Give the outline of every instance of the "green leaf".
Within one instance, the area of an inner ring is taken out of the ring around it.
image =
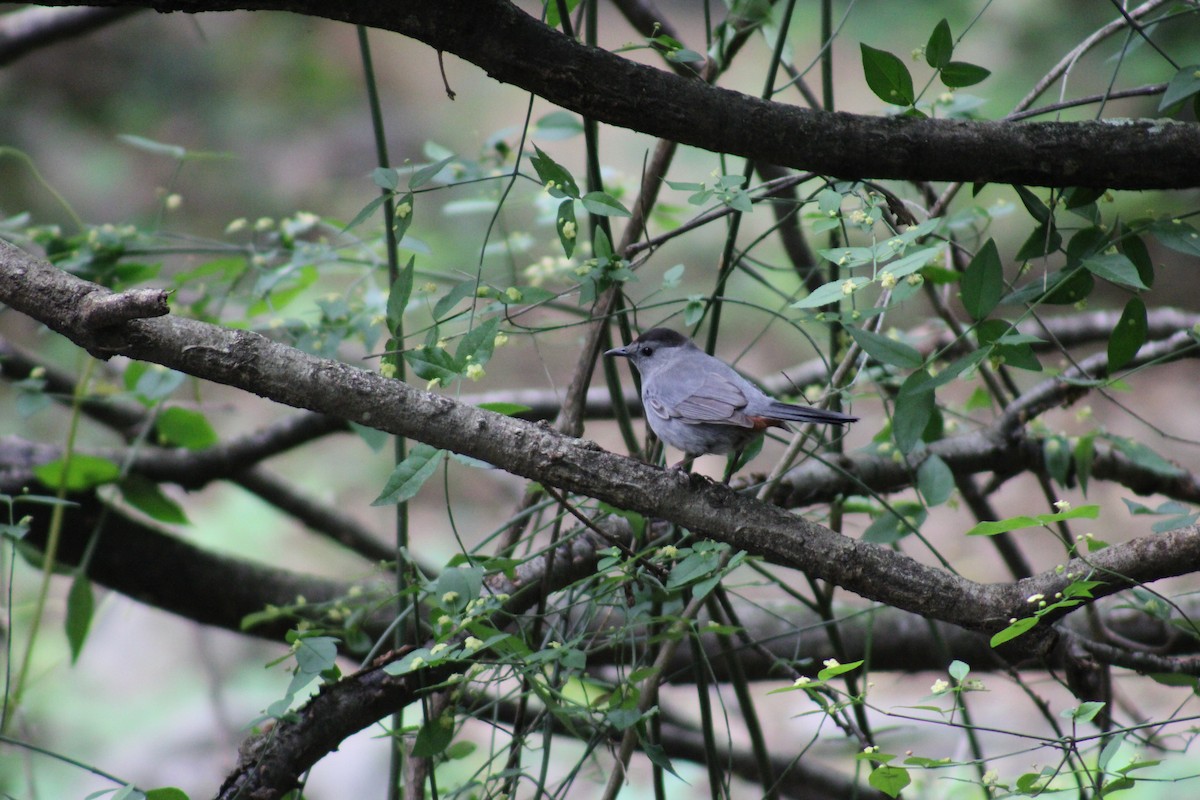
[[[1090,478],[1094,454],[1094,444],[1095,436],[1093,432],[1080,437],[1075,446],[1073,452],[1076,473],[1082,493],[1086,496],[1088,483]]]
[[[413,221],[415,204],[413,192],[408,192],[400,198],[394,205],[394,217],[392,221],[396,242],[402,241]]]
[[[183,447],[189,450],[200,450],[218,443],[218,437],[202,412],[196,410],[179,407],[171,407],[162,411],[155,420],[155,426],[160,444]]]
[[[442,348],[434,346],[423,346],[413,350],[405,351],[402,356],[418,377],[431,381],[436,379],[443,385],[447,385],[460,375],[461,366],[447,351]]]
[[[924,371],[914,373],[903,383],[897,396],[893,413],[892,432],[898,448],[903,453],[910,453],[920,440],[933,415],[935,408],[935,394],[931,391],[913,391],[911,387],[926,378]]]
[[[586,193],[580,200],[589,213],[596,215],[628,217],[632,214],[617,200],[609,194],[597,191]]]
[[[1182,68],[1172,77],[1162,98],[1158,108],[1160,112],[1195,95],[1200,94],[1200,65],[1194,64]]]
[[[479,597],[482,588],[485,571],[482,567],[473,566],[465,567],[461,566],[443,570],[434,585],[433,592],[437,600],[449,609],[462,611],[472,601]]]
[[[868,777],[868,783],[877,790],[893,798],[898,797],[901,791],[908,786],[911,780],[908,770],[902,767],[887,765],[882,765],[872,770]]]
[[[861,541],[874,544],[891,545],[911,534],[923,524],[927,517],[927,512],[916,503],[901,501],[893,505],[894,511],[885,511],[880,517],[873,521],[861,535]]]
[[[980,66],[964,62],[950,62],[939,70],[939,75],[942,82],[947,88],[960,88],[978,84],[990,76],[991,71]]]
[[[380,494],[370,505],[377,506],[403,503],[413,498],[428,479],[436,470],[444,455],[444,451],[423,443],[417,443],[404,460],[396,466]]]
[[[128,475],[118,486],[124,500],[139,511],[160,522],[171,524],[190,524],[181,506],[162,492],[158,484],[140,475]]]
[[[455,729],[453,715],[445,714],[428,720],[420,727],[412,748],[412,756],[420,758],[429,758],[443,753],[452,741]]]
[[[967,536],[989,536],[1020,529],[1043,526],[1056,522],[1079,518],[1094,519],[1099,516],[1099,505],[1087,505],[1077,508],[1050,514],[1043,514],[1035,516],[1020,515],[1002,520],[980,522],[967,532]]]
[[[1136,290],[1142,290],[1148,288],[1142,281],[1136,267],[1128,257],[1121,253],[1112,253],[1083,259],[1082,264],[1087,270],[1096,276],[1110,282]]]
[[[489,361],[494,351],[495,340],[501,319],[498,315],[475,325],[461,340],[455,352],[455,361],[464,368],[471,363],[476,363],[482,366]]]
[[[342,232],[344,233],[358,226],[375,213],[387,198],[385,195],[379,195],[366,204],[355,216],[352,220],[343,227]]]
[[[180,789],[173,787],[161,787],[149,790],[145,794],[146,800],[189,800],[188,795]]]
[[[927,64],[934,69],[940,69],[949,62],[953,52],[953,40],[948,22],[944,17],[935,27],[925,47],[925,59]]]
[[[1051,223],[1037,225],[1017,251],[1016,260],[1023,261],[1038,258],[1057,251],[1062,246],[1062,238],[1055,225]]]
[[[415,257],[410,257],[408,263],[400,270],[396,280],[391,287],[389,292],[386,309],[387,321],[389,330],[395,335],[400,328],[404,312],[409,302],[414,282],[415,268]]]
[[[479,404],[478,408],[507,416],[516,416],[525,414],[534,410],[530,407],[522,404],[500,401],[488,402]]]
[[[120,476],[120,466],[109,460],[76,452],[72,456],[68,470],[64,477],[64,462],[61,458],[33,468],[32,473],[47,487],[57,489],[61,486],[70,491],[80,491],[115,481]]]
[[[1153,286],[1155,275],[1154,267],[1148,250],[1142,238],[1131,233],[1126,228],[1117,242],[1119,248],[1134,264],[1143,283],[1149,287]]]
[[[1063,710],[1061,713],[1062,718],[1073,719],[1077,722],[1090,722],[1107,705],[1103,702],[1090,701],[1081,703],[1078,707]]]
[[[849,327],[848,331],[858,345],[872,358],[882,364],[889,364],[905,369],[916,369],[923,364],[924,358],[916,349],[900,341],[861,328]]]
[[[792,304],[792,308],[813,308],[836,303],[847,296],[844,286],[851,285],[856,289],[860,288],[870,282],[866,277],[856,277],[841,281],[833,281],[825,284],[813,291],[806,297]]]
[[[1112,374],[1132,360],[1145,342],[1148,330],[1147,311],[1144,303],[1139,297],[1133,297],[1127,302],[1120,319],[1110,335],[1108,343],[1108,374]]]
[[[1164,477],[1175,477],[1183,473],[1183,469],[1171,463],[1142,443],[1131,440],[1110,436],[1104,436],[1111,442],[1112,446],[1132,461],[1138,466]]]
[[[410,190],[415,190],[424,186],[434,180],[439,173],[448,165],[455,160],[456,156],[451,155],[434,162],[414,171],[408,182],[408,186]]]
[[[918,489],[928,506],[936,506],[948,501],[956,486],[953,472],[945,462],[935,454],[931,454],[923,461],[918,469],[917,478]]]
[[[864,44],[860,44],[864,73],[869,88],[883,101],[893,105],[912,106],[915,100],[912,78],[905,64],[896,56],[886,51],[876,49]]]
[[[133,392],[139,402],[148,407],[169,396],[182,384],[186,377],[183,373],[145,362],[133,362],[126,370],[123,377],[124,384],[129,391]]]
[[[1004,290],[1003,269],[996,245],[991,238],[981,247],[966,269],[961,282],[962,303],[966,311],[976,320],[982,320],[994,309],[1001,299]]]
[[[835,677],[848,673],[857,669],[864,663],[863,659],[845,664],[836,664],[832,666],[826,666],[818,672],[818,680],[823,681],[827,681]]]
[[[479,282],[472,278],[468,278],[452,286],[437,302],[434,307],[433,316],[435,320],[440,321],[460,302],[465,298],[474,296]]]
[[[90,582],[85,575],[75,574],[67,598],[67,612],[65,622],[65,628],[71,652],[72,664],[77,661],[87,636],[94,613],[94,599]]]
[[[1037,625],[1038,621],[1038,617],[1028,617],[1019,619],[991,637],[990,646],[994,648],[1022,635]]]
[[[337,648],[338,641],[335,637],[323,636],[308,636],[299,639],[295,645],[295,657],[298,669],[301,673],[309,675],[318,675],[336,666]]]
[[[969,665],[962,661],[955,659],[950,665],[948,671],[951,676],[957,681],[961,683],[971,671]]]
[[[1044,225],[1051,220],[1051,214],[1050,210],[1040,198],[1024,186],[1014,184],[1013,188],[1016,192],[1029,213],[1040,225]]]
[[[570,258],[573,254],[578,240],[578,225],[574,205],[575,201],[569,197],[563,199],[558,208],[556,218],[556,228],[566,256]]]
[[[541,149],[534,145],[535,155],[530,160],[542,183],[548,187],[552,196],[580,199],[580,192],[576,183],[570,172],[556,162]]]
[[[1174,220],[1157,222],[1151,226],[1151,230],[1157,240],[1166,247],[1191,256],[1200,256],[1200,235],[1194,227],[1180,220]]]

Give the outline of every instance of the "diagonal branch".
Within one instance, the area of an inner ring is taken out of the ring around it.
[[[389,4],[355,0],[328,4],[310,0],[103,0],[99,6],[140,6],[160,11],[283,10],[394,31],[479,66],[499,82],[514,84],[560,106],[599,121],[713,151],[847,179],[858,178],[1009,183],[1061,187],[1082,185],[1118,189],[1182,188],[1200,186],[1200,126],[1158,121],[1013,123],[870,116],[814,111],[759,99],[653,68],[581,43],[550,28],[506,0],[398,0]],[[60,0],[49,5],[65,5],[79,0]]]
[[[510,473],[675,523],[703,535],[840,586],[861,596],[974,630],[994,633],[1024,611],[1025,598],[1038,592],[1051,597],[1070,582],[1063,574],[1045,573],[1011,584],[981,584],[922,564],[889,549],[853,540],[777,508],[698,478],[636,462],[540,426],[474,408],[349,365],[309,355],[249,331],[229,330],[205,323],[171,317],[132,321],[122,328],[94,331],[80,325],[73,305],[98,288],[0,242],[0,300],[86,347],[158,363],[207,380],[234,386],[281,403],[330,414],[492,463]],[[1091,565],[1112,575],[1096,596],[1114,593],[1132,584],[1190,572],[1200,567],[1200,530],[1192,527],[1112,547],[1090,558]],[[1071,563],[1065,572],[1085,574],[1092,566]]]

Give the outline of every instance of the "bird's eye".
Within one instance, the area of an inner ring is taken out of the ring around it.
[[[642,356],[649,357],[653,354],[654,350],[652,347],[642,347]]]

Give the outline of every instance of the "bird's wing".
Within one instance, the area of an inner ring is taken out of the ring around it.
[[[708,423],[729,424],[744,427],[754,427],[754,423],[743,413],[748,400],[740,387],[726,376],[713,371],[691,373],[676,381],[664,381],[657,392],[647,394],[644,398],[647,409],[662,419],[675,418],[691,423]]]

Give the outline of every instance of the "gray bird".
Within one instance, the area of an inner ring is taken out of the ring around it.
[[[626,357],[637,367],[642,379],[642,397],[647,424],[663,442],[686,454],[685,462],[705,453],[722,454],[741,450],[768,427],[788,428],[787,421],[841,425],[857,421],[857,417],[811,407],[785,403],[771,398],[722,361],[706,353],[677,331],[653,327],[630,344],[607,351],[604,355]]]

